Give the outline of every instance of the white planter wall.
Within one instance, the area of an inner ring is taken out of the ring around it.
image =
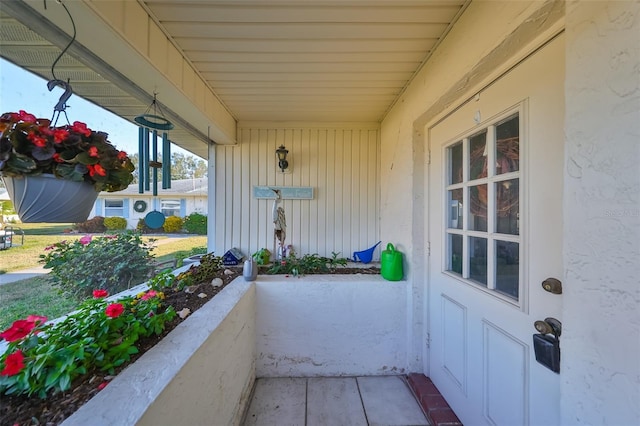
[[[256,282],[257,318],[256,330],[257,348],[256,373],[257,377],[342,376],[399,374],[407,372],[407,293],[408,283],[404,281],[394,282],[386,281],[378,275],[341,275],[338,281],[334,275],[313,276],[298,278],[291,277],[283,280],[282,276],[260,276]]]
[[[120,374],[104,389],[64,422],[63,426],[138,425],[204,425],[213,424],[228,425],[239,424],[251,391],[255,376],[255,287],[240,278],[225,288],[209,302],[184,321],[158,344]]]

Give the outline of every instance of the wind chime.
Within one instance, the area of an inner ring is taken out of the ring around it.
[[[173,129],[174,125],[163,115],[154,93],[153,101],[144,113],[135,117],[134,121],[139,124],[139,155],[138,174],[139,194],[151,190],[154,197],[154,203],[157,207],[158,183],[158,169],[162,169],[162,189],[171,189],[171,158],[170,147],[171,143],[168,137],[168,131]],[[145,224],[152,229],[157,229],[163,226],[165,218],[163,213],[154,209],[145,216]],[[162,158],[160,163],[158,156],[158,147],[159,131],[161,130]]]

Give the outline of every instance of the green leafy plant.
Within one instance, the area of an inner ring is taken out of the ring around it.
[[[147,281],[147,283],[152,290],[161,291],[172,286],[176,280],[176,278],[170,270],[166,270],[156,275]]]
[[[203,215],[199,213],[193,213],[184,218],[184,227],[187,232],[192,234],[205,235],[207,234],[207,216]]]
[[[49,274],[54,285],[70,296],[80,299],[90,296],[93,288],[99,287],[105,289],[111,293],[117,293],[143,281],[147,278],[152,270],[151,241],[146,244],[138,234],[130,231],[108,236],[94,237],[87,235],[75,241],[62,241],[45,248],[46,254],[40,256],[40,262],[47,268],[53,270]]]
[[[180,217],[174,216],[168,216],[163,224],[163,228],[165,232],[170,233],[175,233],[181,231],[183,227],[183,221]]]
[[[161,334],[167,322],[172,320],[176,314],[172,307],[164,309],[162,305],[163,293],[151,290],[139,294],[135,297],[124,297],[114,302],[104,299],[109,294],[104,290],[95,290],[93,299],[86,300],[77,311],[56,324],[45,324],[46,317],[33,316],[14,322],[12,326],[0,334],[8,343],[7,349],[0,357],[0,395],[35,395],[45,399],[50,392],[60,392],[69,389],[73,380],[96,369],[113,375],[115,368],[130,360],[131,355],[139,352],[136,343],[141,337]]]
[[[181,273],[176,277],[178,282],[178,288],[180,289],[193,284],[211,280],[223,266],[223,259],[221,256],[217,256],[213,253],[203,255],[198,265],[193,265],[186,271]]]
[[[78,223],[74,225],[75,229],[80,232],[87,233],[101,233],[106,231],[107,229],[104,223],[105,218],[101,216],[96,216],[84,222]]]
[[[106,217],[108,218],[104,218],[104,226],[105,226],[107,230],[122,230],[126,229],[127,225],[127,221],[125,218],[121,217]]]
[[[346,266],[348,260],[344,258],[338,258],[339,253],[334,253],[332,258],[322,257],[316,254],[305,255],[301,258],[297,258],[294,254],[288,257],[279,262],[275,262],[271,268],[266,272],[269,274],[290,274],[295,276],[307,274],[314,274],[329,273],[334,270],[339,265]]]
[[[126,152],[118,150],[107,139],[107,133],[91,130],[83,123],[77,121],[70,125],[52,128],[50,120],[36,117],[20,109],[19,113],[11,112],[0,115],[0,174],[12,177],[26,175],[52,174],[61,179],[91,183],[96,191],[114,192],[126,189],[133,180],[133,172],[135,168]]]

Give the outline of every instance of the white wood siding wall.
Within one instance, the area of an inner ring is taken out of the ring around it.
[[[353,252],[367,248],[379,241],[380,138],[378,124],[368,126],[320,128],[316,127],[287,127],[247,126],[238,128],[239,145],[232,147],[216,146],[216,240],[215,245],[217,254],[222,254],[230,248],[237,247],[248,255],[263,247],[273,250],[272,200],[258,200],[253,197],[253,186],[309,186],[314,188],[314,200],[284,200],[282,204],[285,210],[287,225],[287,244],[292,244],[297,255],[314,254],[330,257],[332,252],[339,252],[341,257],[351,257]],[[275,151],[282,143],[289,151],[290,173],[282,173],[277,166]]]

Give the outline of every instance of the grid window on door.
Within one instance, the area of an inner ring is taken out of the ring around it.
[[[445,270],[460,277],[469,283],[504,296],[511,300],[519,301],[521,284],[520,243],[520,113],[517,112],[446,146],[445,197],[447,201],[445,235]]]

